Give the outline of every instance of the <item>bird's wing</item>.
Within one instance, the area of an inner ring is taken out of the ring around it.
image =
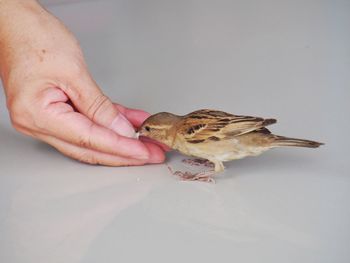
[[[178,133],[181,133],[186,140],[191,143],[199,143],[208,140],[216,141],[228,139],[259,129],[276,122],[276,119],[265,119],[257,117],[234,115],[220,111],[208,110],[199,110],[184,116],[182,123],[179,126]]]

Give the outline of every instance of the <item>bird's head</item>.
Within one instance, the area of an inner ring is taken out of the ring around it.
[[[181,119],[180,116],[165,112],[161,112],[153,115],[146,119],[141,126],[139,130],[139,136],[144,136],[164,144],[171,147],[173,142],[176,131],[176,126],[177,122]]]

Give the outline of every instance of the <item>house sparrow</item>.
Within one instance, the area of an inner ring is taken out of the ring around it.
[[[215,165],[214,172],[220,172],[224,170],[223,162],[243,158],[249,156],[256,156],[272,148],[283,146],[292,146],[316,148],[323,144],[318,142],[308,140],[291,138],[272,134],[266,127],[266,126],[276,123],[276,119],[265,119],[257,117],[235,115],[220,111],[204,109],[181,116],[165,112],[155,114],[146,119],[139,130],[139,135],[148,137],[184,154],[209,160]]]

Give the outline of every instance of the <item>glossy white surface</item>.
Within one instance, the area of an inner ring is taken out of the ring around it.
[[[155,1],[113,1],[89,1],[49,6],[50,10],[64,21],[78,37],[84,50],[88,64],[96,80],[107,94],[116,101],[132,107],[143,108],[151,112],[169,111],[181,114],[200,108],[215,108],[235,113],[277,118],[279,123],[270,128],[278,134],[324,141],[327,145],[317,150],[287,148],[271,151],[259,157],[228,163],[226,172],[218,178],[216,184],[179,181],[169,174],[166,165],[114,168],[85,165],[66,158],[48,146],[18,134],[10,127],[2,93],[0,115],[0,262],[249,262],[350,262],[350,195],[349,152],[350,44],[350,1]],[[172,164],[174,156],[170,154],[168,163]]]

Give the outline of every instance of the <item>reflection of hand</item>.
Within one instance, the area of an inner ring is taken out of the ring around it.
[[[139,126],[148,114],[142,111],[127,109],[119,105],[115,105],[103,94],[90,75],[85,64],[81,50],[75,38],[60,21],[47,12],[35,1],[2,0],[0,4],[0,71],[7,98],[7,103],[12,123],[16,129],[50,144],[66,155],[84,162],[111,165],[139,165],[147,163],[155,163],[164,161],[164,152],[157,146],[150,143],[144,143],[131,137],[135,135],[134,126]]]

